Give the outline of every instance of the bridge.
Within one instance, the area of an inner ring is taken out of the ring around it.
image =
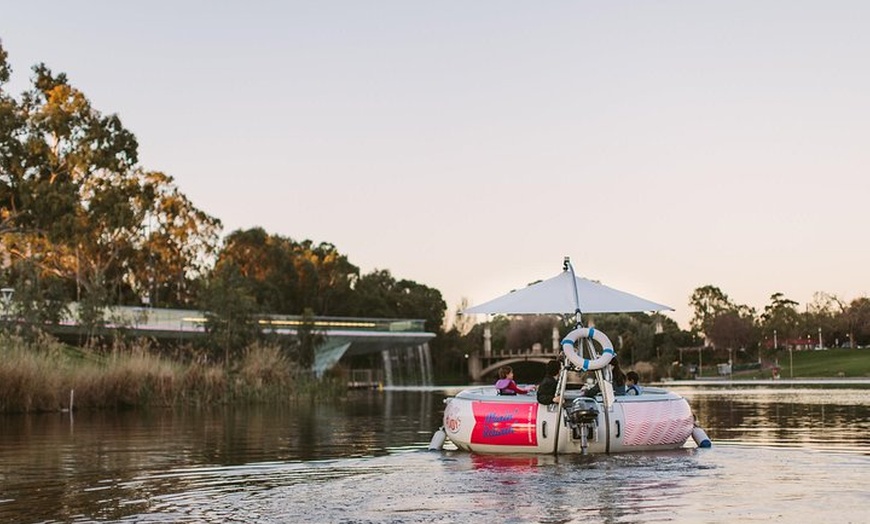
[[[431,355],[428,343],[436,334],[424,331],[424,319],[386,319],[339,317],[314,317],[307,320],[316,331],[325,335],[325,341],[315,349],[314,373],[319,377],[342,361],[351,365],[357,356],[371,355],[381,362],[370,361],[363,369],[350,365],[349,386],[358,387],[405,385],[431,385],[433,381]],[[203,337],[206,333],[206,312],[197,310],[170,309],[145,307],[112,306],[104,310],[105,325],[97,328],[96,335],[109,335],[120,332],[128,336],[149,338],[159,342],[181,343]],[[535,362],[544,365],[547,361],[558,357],[561,349],[558,330],[554,328],[551,348],[546,349],[539,343],[530,348],[494,351],[491,346],[491,329],[487,325],[484,329],[484,351],[470,354],[467,360],[469,378],[475,383],[496,372],[499,367],[524,362]],[[265,315],[257,321],[263,331],[281,336],[295,336],[306,321],[302,316],[282,315]],[[77,323],[77,304],[70,304],[67,318],[58,325],[44,326],[48,332],[65,340],[79,339],[89,334],[86,328]]]
[[[521,362],[534,362],[543,364],[552,359],[558,358],[561,350],[560,337],[557,327],[553,329],[551,348],[545,349],[541,343],[534,344],[531,348],[494,351],[491,344],[491,333],[490,328],[487,324],[484,328],[484,345],[482,354],[469,354],[468,359],[469,376],[473,382],[480,382],[488,375],[492,374],[502,366],[515,364]]]
[[[424,331],[424,319],[388,319],[333,317],[315,317],[307,319],[300,316],[284,315],[266,315],[257,320],[262,331],[280,336],[295,336],[306,321],[317,332],[325,335],[325,341],[315,349],[314,373],[319,377],[343,359],[347,360],[359,355],[380,354],[383,362],[383,375],[367,373],[368,381],[391,385],[401,371],[410,366],[407,361],[417,362],[415,371],[422,384],[432,384],[432,366],[428,343],[436,334]],[[95,332],[102,335],[120,332],[133,337],[147,337],[157,341],[181,343],[206,336],[206,312],[193,310],[114,306],[104,309],[105,324]],[[46,326],[47,331],[63,339],[79,338],[88,334],[86,328],[78,324],[77,304],[71,304],[67,318],[58,325]]]

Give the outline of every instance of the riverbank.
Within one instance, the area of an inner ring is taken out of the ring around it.
[[[277,347],[255,346],[247,349],[234,366],[227,368],[221,364],[210,364],[196,359],[186,362],[171,359],[157,354],[144,345],[124,346],[119,345],[106,352],[94,352],[66,346],[48,338],[32,343],[7,335],[0,335],[0,413],[44,412],[89,409],[121,409],[150,407],[195,406],[235,403],[281,402],[314,395],[338,397],[346,392],[338,380],[318,380],[300,371]]]
[[[699,387],[729,387],[752,386],[857,386],[866,387],[870,386],[870,378],[859,378],[808,378],[786,379],[739,379],[717,378],[702,378],[691,380],[676,380],[656,382],[648,385],[666,387],[684,386]]]
[[[870,378],[870,349],[835,348],[837,349],[798,351],[790,352],[783,350],[773,357],[766,357],[763,364],[750,369],[741,369],[745,364],[736,365],[733,374],[718,374],[718,365],[724,362],[709,362],[704,356],[705,364],[701,374],[694,380],[757,380],[774,379],[774,375],[778,375],[780,380],[791,379],[814,379],[818,378],[839,379]],[[675,380],[682,379],[676,373]]]

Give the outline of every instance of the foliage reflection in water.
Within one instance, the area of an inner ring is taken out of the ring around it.
[[[601,456],[484,456],[453,451],[429,452],[424,450],[443,413],[442,391],[356,392],[346,402],[192,412],[113,413],[3,417],[0,421],[0,522],[82,522],[105,521],[170,522],[501,522],[712,522],[794,519],[849,522],[862,520],[870,490],[864,474],[868,466],[868,389],[724,389],[688,388],[682,391],[714,441],[713,450],[688,448],[674,452]]]
[[[870,388],[843,388],[839,389],[771,387],[744,388],[695,388],[680,392],[690,401],[697,416],[713,439],[720,444],[725,443],[792,447],[797,446],[821,450],[866,452],[870,447]]]

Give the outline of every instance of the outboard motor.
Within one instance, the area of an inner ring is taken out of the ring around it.
[[[576,399],[566,408],[565,413],[566,418],[572,429],[572,435],[574,439],[579,439],[581,443],[582,454],[586,454],[588,445],[587,440],[592,429],[597,422],[599,413],[597,402],[593,399],[585,397],[581,397]]]

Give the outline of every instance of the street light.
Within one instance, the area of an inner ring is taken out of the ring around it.
[[[654,343],[657,356],[657,360],[660,360],[660,354],[661,336],[663,333],[663,327],[661,318],[657,314],[656,317],[654,335]]]
[[[14,293],[14,289],[9,287],[5,287],[0,290],[0,297],[2,297],[3,309],[3,317],[4,321],[8,320],[9,309],[11,305],[12,300]]]

